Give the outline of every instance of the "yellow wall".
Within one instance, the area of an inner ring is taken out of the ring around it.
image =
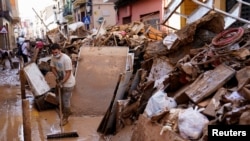
[[[226,7],[226,0],[215,0],[214,5],[216,8],[220,9],[225,11]]]
[[[181,13],[185,15],[188,15],[192,13],[193,11],[194,10],[199,6],[191,0],[184,0],[184,1],[181,6]],[[214,6],[219,9],[224,10],[226,9],[226,0],[214,0]],[[186,20],[185,18],[181,18],[181,27],[184,27],[186,24]]]
[[[181,13],[185,15],[190,15],[193,11],[195,9],[199,6],[196,4],[191,0],[184,0],[184,1],[181,6]],[[185,18],[181,18],[181,27],[185,26],[186,24],[186,19]]]

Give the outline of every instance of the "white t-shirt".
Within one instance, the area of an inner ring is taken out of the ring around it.
[[[28,42],[24,42],[22,45],[22,53],[26,55],[29,55],[28,52],[29,43]]]
[[[69,78],[63,85],[63,87],[73,87],[75,84],[75,78],[73,74],[72,62],[69,56],[63,53],[61,53],[61,57],[58,59],[53,57],[51,58],[51,62],[50,64],[51,66],[56,68],[58,76],[62,78],[65,76],[65,72],[66,70],[70,70],[72,71]]]

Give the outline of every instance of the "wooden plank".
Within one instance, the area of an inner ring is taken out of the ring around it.
[[[126,69],[126,65],[129,48],[127,47],[84,47],[84,46],[80,48],[79,59],[76,69],[76,85],[72,95],[72,103],[71,103],[74,114],[79,115],[104,115],[109,106],[109,104],[112,98],[115,85],[116,85],[117,77],[120,73],[124,73]]]
[[[97,130],[99,133],[104,133],[102,134],[106,135],[107,131],[108,130],[107,125],[110,119],[110,117],[112,113],[112,108],[115,101],[116,96],[120,83],[122,78],[122,74],[120,74],[115,88],[112,99],[108,108],[99,126]]]
[[[221,96],[226,94],[227,93],[227,89],[223,88],[220,88],[215,94],[212,99],[211,99],[209,103],[203,112],[204,114],[209,116],[214,117],[216,116],[216,112],[215,112],[218,108],[220,105],[220,98]]]
[[[190,99],[191,100],[196,104],[201,101],[205,98],[212,94],[218,89],[221,87],[230,79],[235,75],[236,71],[228,66],[221,64],[213,70],[208,71],[204,73],[195,80],[189,87],[185,92]]]
[[[123,76],[118,89],[116,96],[114,101],[115,101],[112,105],[112,107],[109,119],[108,118],[107,126],[105,132],[105,134],[112,134],[116,133],[116,116],[117,112],[116,114],[117,106],[117,101],[120,100],[124,99],[124,95],[126,91],[128,85],[132,75],[132,71],[127,71]]]
[[[23,130],[24,134],[23,132],[24,140],[27,141],[31,141],[31,127],[30,110],[29,105],[30,107],[29,101],[28,99],[24,99],[22,100],[22,104],[23,120]]]

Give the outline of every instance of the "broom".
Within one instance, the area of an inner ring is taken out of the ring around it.
[[[76,132],[63,132],[62,128],[63,129],[62,125],[63,127],[62,122],[62,115],[63,117],[62,112],[62,104],[61,89],[61,85],[58,86],[57,84],[57,88],[59,97],[59,109],[60,125],[61,133],[59,133],[47,135],[47,139],[63,138],[72,137],[79,137],[78,133]]]

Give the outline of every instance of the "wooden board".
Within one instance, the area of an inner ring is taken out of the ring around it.
[[[223,88],[220,88],[215,94],[207,106],[203,112],[204,114],[209,116],[214,117],[216,116],[216,109],[217,111],[220,105],[220,99],[222,95],[226,95],[227,93],[227,89]]]
[[[81,47],[80,52],[78,64],[76,68],[76,86],[73,92],[72,97],[72,101],[71,103],[74,114],[79,115],[104,115],[111,101],[119,74],[121,73],[125,73],[126,69],[126,65],[129,48],[127,47]]]
[[[116,133],[116,119],[117,101],[119,100],[123,100],[126,89],[129,83],[130,79],[132,75],[132,71],[127,71],[126,73],[122,75],[119,83],[117,91],[113,100],[102,121],[97,130],[99,132],[105,135],[112,134]]]
[[[228,66],[222,64],[218,66],[213,70],[208,71],[204,73],[192,83],[189,87],[185,92],[190,99],[196,104],[216,91],[221,87],[230,79],[234,76],[236,71]]]

